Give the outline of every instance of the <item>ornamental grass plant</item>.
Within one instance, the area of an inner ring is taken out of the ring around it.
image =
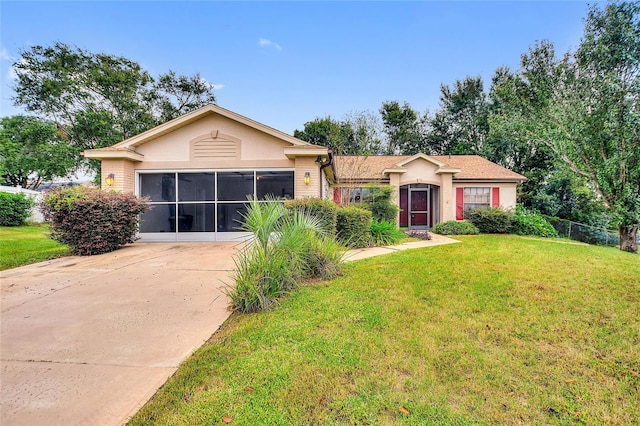
[[[242,312],[254,312],[270,308],[281,297],[293,289],[307,278],[334,278],[342,273],[342,262],[343,250],[325,230],[320,219],[303,209],[288,210],[276,198],[269,198],[264,201],[250,199],[240,229],[251,233],[253,237],[235,257],[236,268],[233,278],[235,284],[227,288],[233,309]]]

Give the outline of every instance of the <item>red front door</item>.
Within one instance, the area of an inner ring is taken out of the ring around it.
[[[409,190],[410,198],[410,204],[409,217],[410,221],[409,226],[411,228],[428,227],[428,190]]]

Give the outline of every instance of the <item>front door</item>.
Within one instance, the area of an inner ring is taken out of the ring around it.
[[[410,200],[409,205],[409,229],[428,229],[429,219],[428,221],[429,211],[429,193],[428,189],[409,189],[409,196]]]

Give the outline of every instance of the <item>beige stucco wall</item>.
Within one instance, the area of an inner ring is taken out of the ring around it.
[[[451,221],[455,219],[455,190],[453,190],[452,181],[452,174],[441,174],[442,178],[442,183],[440,187],[441,207],[441,222]]]
[[[136,147],[136,151],[144,155],[144,160],[136,165],[136,169],[140,170],[185,169],[200,168],[204,169],[243,168],[291,168],[295,167],[295,162],[284,155],[283,148],[291,146],[287,142],[222,116],[218,115],[208,115],[196,121]],[[211,135],[212,132],[224,140],[226,135],[237,141],[238,156],[234,158],[213,158],[201,160],[193,160],[190,155],[193,142],[205,135]]]
[[[417,159],[405,166],[406,172],[401,174],[399,183],[402,185],[413,183],[417,183],[441,185],[441,176],[435,173],[438,168],[439,167],[423,159]]]
[[[317,157],[296,157],[295,162],[294,190],[296,198],[315,198],[320,197],[321,186],[323,183],[320,174],[319,165],[315,161]],[[304,176],[306,172],[310,172],[310,182],[307,186],[304,181]]]
[[[127,160],[102,160],[101,167],[101,190],[113,190],[128,193],[133,193],[135,189],[135,180],[134,163]],[[113,172],[114,175],[114,183],[112,186],[108,186],[106,182],[106,177]]]

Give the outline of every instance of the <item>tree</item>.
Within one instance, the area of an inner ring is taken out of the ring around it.
[[[489,129],[488,116],[488,105],[481,77],[466,77],[463,81],[457,80],[452,87],[441,85],[440,108],[431,120],[431,128],[428,139],[428,143],[431,152],[442,155],[451,154],[482,154]]]
[[[573,172],[589,182],[606,203],[619,225],[621,250],[637,253],[637,233],[640,220],[640,2],[628,3],[610,3],[602,10],[592,5],[585,21],[585,32],[577,51],[573,55],[567,54],[560,64],[561,78],[555,88],[553,102],[550,111],[550,124],[545,142],[559,159],[568,165]]]
[[[354,112],[349,114],[342,120],[337,120],[329,116],[322,118],[317,118],[312,121],[305,123],[303,130],[294,130],[294,136],[310,143],[330,147],[336,155],[368,155],[378,153],[381,145],[379,134],[379,125],[374,115],[366,112]]]
[[[423,121],[418,113],[412,109],[410,105],[406,102],[400,105],[398,101],[385,101],[380,109],[384,131],[386,135],[386,146],[385,153],[389,155],[403,154],[410,155],[420,152],[428,153],[423,130]]]
[[[75,169],[76,148],[66,142],[63,136],[54,123],[44,121],[34,117],[21,116],[3,117],[0,122],[0,177],[4,184],[36,190],[43,180],[50,180],[57,177],[65,177],[71,174]]]
[[[547,42],[539,43],[522,58],[522,69],[513,80],[515,101],[510,104],[510,111],[491,124],[503,119],[502,130],[512,132],[521,141],[528,141],[529,146],[547,149],[559,169],[568,168],[579,181],[583,181],[604,203],[613,221],[618,224],[622,250],[637,253],[637,233],[640,214],[640,3],[609,3],[602,11],[595,6],[591,7],[585,20],[584,34],[576,52],[569,52],[561,59],[556,59],[552,45]]]
[[[85,149],[104,147],[135,135],[186,112],[215,101],[213,86],[198,75],[192,77],[178,76],[172,71],[159,77],[158,82],[137,63],[129,59],[102,53],[94,53],[56,41],[53,46],[35,46],[21,52],[21,57],[14,65],[17,78],[14,100],[15,104],[55,122],[65,132],[68,142],[77,148],[76,162],[79,166],[83,161],[80,152]]]

